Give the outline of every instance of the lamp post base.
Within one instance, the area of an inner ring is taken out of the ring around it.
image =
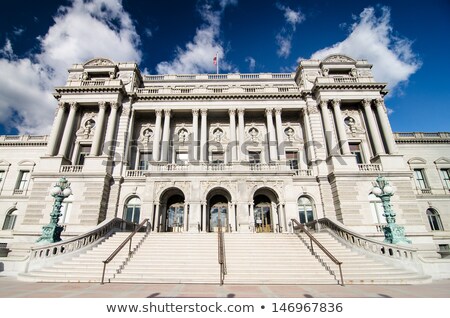
[[[50,243],[55,243],[61,241],[61,234],[64,228],[62,226],[55,224],[49,224],[43,227],[43,233],[39,239],[38,238],[37,243],[43,244]]]
[[[385,239],[384,241],[385,243],[396,244],[411,244],[411,240],[407,239],[405,235],[404,227],[398,225],[394,223],[395,224],[389,224],[383,228],[384,232]]]

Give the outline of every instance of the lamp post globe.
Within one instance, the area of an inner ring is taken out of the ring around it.
[[[37,241],[37,243],[44,244],[57,242],[61,241],[61,232],[63,231],[63,227],[58,224],[61,213],[61,208],[63,200],[71,195],[72,191],[70,187],[70,184],[65,177],[61,177],[55,185],[50,191],[50,195],[54,198],[54,202],[52,210],[50,214],[50,223],[43,227],[42,233],[41,237]]]

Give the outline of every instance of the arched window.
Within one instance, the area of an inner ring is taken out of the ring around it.
[[[311,201],[308,197],[304,196],[303,196],[298,199],[298,210],[300,222],[302,224],[310,222],[314,220],[314,212],[313,205]]]
[[[130,222],[139,223],[140,217],[141,201],[138,197],[134,197],[130,199],[129,200],[125,206],[124,213],[124,218],[125,220]]]
[[[382,215],[384,214],[384,210],[382,204],[381,199],[377,197],[372,193],[370,193],[368,197],[370,204],[370,208],[372,216],[374,223],[379,224],[385,224],[386,222],[386,218]]]
[[[16,220],[17,215],[16,214],[17,209],[13,209],[7,213],[5,219],[2,229],[3,230],[11,230],[14,228]]]
[[[442,231],[444,230],[439,213],[434,209],[433,208],[429,208],[426,212],[430,225],[432,231]]]

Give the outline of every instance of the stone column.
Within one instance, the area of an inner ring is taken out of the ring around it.
[[[207,109],[201,109],[201,126],[200,147],[200,161],[205,162],[209,161],[208,160],[207,133]]]
[[[161,131],[162,111],[161,109],[155,109],[155,113],[156,117],[155,122],[155,129],[152,147],[152,155],[153,161],[159,161],[160,157],[160,149]]]
[[[380,137],[379,132],[377,128],[376,122],[371,107],[371,100],[369,99],[364,99],[362,102],[364,108],[364,112],[366,116],[369,130],[370,137],[373,143],[373,147],[375,155],[384,154],[383,146]]]
[[[269,155],[270,161],[277,161],[278,159],[277,151],[276,147],[275,132],[273,124],[272,115],[272,109],[270,108],[266,108],[265,112],[267,121],[268,138],[269,148]]]
[[[156,232],[160,232],[160,204],[158,201],[156,204],[156,210],[155,214],[156,214],[155,220],[154,229]]]
[[[249,206],[249,224],[250,230],[251,232],[255,232],[256,230],[255,218],[254,211],[254,202],[252,201]]]
[[[58,102],[58,107],[51,134],[50,133],[50,137],[47,148],[47,154],[50,156],[55,156],[58,150],[57,147],[58,141],[60,137],[63,126],[63,120],[65,109],[65,103],[63,102]]]
[[[337,131],[338,134],[339,146],[341,149],[343,155],[347,155],[351,154],[346,132],[344,124],[344,120],[343,120],[340,107],[341,101],[340,99],[334,99],[333,98],[332,103]]]
[[[95,127],[96,127],[93,139],[92,147],[91,150],[90,155],[94,156],[98,156],[100,154],[101,148],[101,142],[102,140],[104,123],[106,107],[106,103],[102,101],[102,102],[97,103],[99,104],[99,112],[97,118]]]
[[[393,135],[389,122],[386,109],[383,98],[379,98],[375,100],[375,102],[376,108],[380,122],[382,133],[386,142],[387,150],[389,154],[396,154],[398,151]]]
[[[279,206],[280,207],[281,225],[283,227],[282,232],[287,232],[287,221],[286,216],[285,205],[281,203]]]
[[[193,120],[193,126],[192,143],[193,159],[194,161],[198,161],[198,152],[199,154],[198,147],[199,140],[198,135],[198,119],[199,109],[194,109],[192,110]]]
[[[231,148],[229,151],[230,155],[231,153],[231,158],[229,158],[229,162],[236,162],[237,160],[237,151],[236,132],[236,121],[235,119],[236,109],[232,108],[234,109],[229,109],[230,129],[230,139],[229,146],[227,147]]]
[[[108,148],[103,150],[108,156],[112,154],[113,154],[114,146],[113,146],[116,142],[115,137],[117,116],[119,105],[117,102],[111,102],[110,105],[111,110],[109,115],[107,127],[105,136],[105,146]]]
[[[184,207],[183,224],[183,231],[186,232],[188,231],[188,214],[189,204],[186,202],[185,201]]]
[[[208,232],[210,230],[209,227],[209,215],[207,210],[207,206],[206,202],[202,202],[201,205],[201,209],[203,213],[203,215],[204,221],[203,226],[204,224],[203,229],[204,232]]]
[[[70,102],[70,110],[64,131],[58,155],[65,157],[69,156],[68,155],[69,146],[72,144],[71,140],[73,133],[78,105],[76,102],[72,102],[71,104]]]
[[[238,110],[237,108],[238,116],[238,134],[239,140],[237,152],[238,154],[238,159],[241,161],[247,161],[246,154],[246,152],[244,148],[245,138],[245,131],[244,112],[244,108],[239,108]]]
[[[161,149],[161,161],[163,162],[167,162],[168,160],[169,145],[170,131],[170,124],[171,110],[169,109],[164,109],[165,118],[164,119],[164,124],[162,140]]]
[[[302,109],[303,117],[303,123],[305,134],[304,138],[305,142],[305,147],[307,164],[308,164],[308,160],[311,161],[315,161],[315,153],[313,147],[313,143],[310,124],[309,115],[306,107]]]
[[[332,129],[328,107],[328,100],[324,100],[319,103],[321,110],[322,118],[324,130],[325,138],[327,146],[328,151],[328,155],[332,155],[336,154],[336,150],[334,145],[332,133]]]
[[[278,155],[280,160],[285,160],[286,158],[284,146],[284,134],[282,124],[282,120],[281,115],[282,109],[280,108],[275,108],[275,113],[276,131],[277,139],[278,145],[277,143],[278,149]]]
[[[202,232],[206,232],[207,230],[207,223],[206,225],[208,214],[207,216],[206,209],[206,205],[207,204],[203,203],[201,205],[201,216]]]

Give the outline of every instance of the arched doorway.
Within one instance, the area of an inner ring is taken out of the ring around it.
[[[217,194],[212,197],[209,201],[209,228],[211,232],[217,232],[218,228],[220,223],[223,231],[226,231],[228,224],[228,201],[226,197],[222,195]]]
[[[137,197],[133,197],[129,199],[125,205],[124,212],[123,220],[124,219],[129,222],[138,223],[139,223],[140,219],[141,205],[141,200]]]
[[[315,219],[314,214],[314,209],[312,201],[309,197],[305,196],[301,196],[298,200],[297,202],[298,206],[298,211],[300,223],[304,224],[312,221]]]
[[[282,231],[280,223],[279,206],[279,201],[278,196],[275,191],[269,188],[264,187],[259,189],[254,193],[253,198],[253,221],[254,231],[258,233],[265,232],[278,232]]]
[[[161,204],[160,208],[161,212],[160,231],[165,232],[180,232],[184,231],[187,220],[186,219],[187,211],[185,211],[186,208],[184,195],[182,191],[176,188],[171,188],[164,192],[161,196]]]

